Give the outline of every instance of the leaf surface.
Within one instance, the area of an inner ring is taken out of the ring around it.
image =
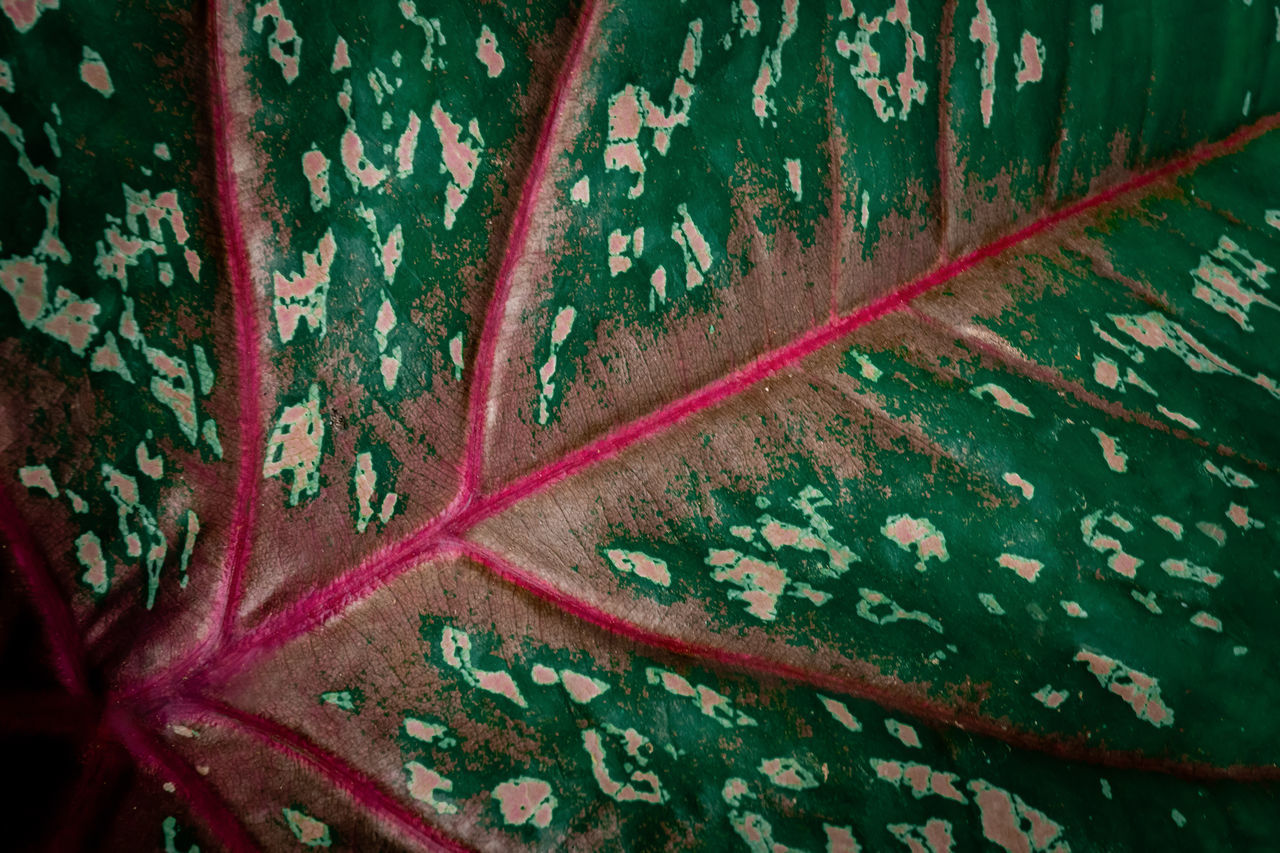
[[[1276,683],[1278,362],[1264,343],[1280,330],[1276,112],[1280,22],[1269,5],[970,2],[558,4],[212,2],[189,8],[157,1],[112,5],[5,1],[0,31],[0,177],[8,207],[0,229],[0,346],[11,369],[0,382],[6,552],[3,735],[21,755],[44,756],[23,800],[19,846],[201,848],[922,850],[1269,846],[1277,829]]]

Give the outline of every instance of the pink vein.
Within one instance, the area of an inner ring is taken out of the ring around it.
[[[1001,254],[1062,223],[1233,150],[1249,140],[1280,125],[1280,116],[1270,116],[1219,141],[1197,147],[1190,154],[1138,175],[1101,192],[1053,211],[1024,227],[938,267],[881,298],[814,329],[789,344],[769,352],[692,393],[627,424],[484,497],[459,514],[449,527],[457,534],[585,468],[618,455],[632,445],[649,438],[740,393],[868,323],[908,306],[916,298],[983,262]]]
[[[34,606],[39,615],[48,644],[53,664],[60,682],[67,691],[77,696],[88,696],[88,689],[80,637],[69,605],[58,588],[44,555],[36,543],[29,526],[5,490],[0,489],[0,532],[28,589]]]
[[[106,719],[116,740],[127,749],[139,766],[146,768],[165,781],[172,782],[180,791],[192,810],[225,847],[234,853],[258,851],[260,847],[205,778],[197,774],[186,761],[165,744],[146,731],[131,717],[118,708],[112,708],[107,711]]]
[[[196,678],[215,684],[220,678],[241,672],[263,655],[285,643],[322,625],[416,565],[439,554],[444,548],[440,536],[441,523],[425,526],[412,536],[370,556],[353,571],[346,573],[333,582],[308,594],[225,647],[214,664]]]
[[[338,757],[324,750],[285,726],[214,700],[202,697],[190,701],[196,710],[209,714],[211,724],[225,726],[248,735],[289,758],[310,768],[342,790],[380,825],[389,826],[430,850],[467,851],[471,849],[426,822],[421,814],[407,807],[385,791],[383,787]]]
[[[211,87],[214,150],[219,220],[229,264],[233,297],[238,367],[237,381],[240,413],[239,468],[228,547],[214,604],[215,632],[208,641],[216,649],[231,629],[240,597],[244,571],[250,559],[258,499],[263,433],[260,405],[260,383],[258,305],[249,267],[248,255],[240,216],[239,197],[232,150],[235,129],[231,126],[229,94],[224,65],[227,52],[223,43],[217,3],[210,3],[207,20],[209,48],[213,64]]]
[[[1145,412],[1127,409],[1121,403],[1109,400],[1089,390],[1078,382],[1068,379],[1053,369],[1025,356],[1006,341],[1007,349],[990,342],[974,332],[912,307],[906,310],[915,319],[965,343],[969,347],[1001,363],[1012,372],[1019,373],[1039,383],[1047,386],[1111,417],[1140,425],[1152,431],[1167,434],[1178,440],[1186,441],[1202,448],[1210,449],[1260,470],[1270,471],[1271,467],[1266,463],[1248,456],[1225,444],[1214,444],[1181,428],[1174,427],[1153,417]]]
[[[325,587],[315,591],[233,643],[203,676],[208,686],[239,671],[261,655],[333,617],[420,562],[451,550],[441,538],[462,536],[476,524],[582,470],[607,459],[739,393],[867,323],[908,306],[912,300],[987,259],[1001,253],[1062,222],[1217,156],[1280,123],[1280,115],[1248,127],[1217,143],[1198,148],[1189,155],[1131,179],[1093,197],[1076,202],[990,244],[942,266],[885,297],[815,329],[790,344],[769,353],[693,393],[624,426],[538,470],[474,501],[462,493],[444,512],[409,537],[366,559],[357,569]],[[184,672],[183,666],[173,666],[134,693]]]
[[[809,670],[768,658],[715,646],[691,642],[639,625],[564,592],[537,575],[519,567],[481,545],[466,541],[455,542],[456,552],[484,566],[508,582],[571,615],[633,642],[711,664],[720,668],[734,668],[795,683],[805,684],[876,702],[885,709],[913,715],[938,728],[956,727],[973,734],[994,738],[1020,749],[1046,754],[1056,758],[1098,766],[1145,771],[1193,780],[1280,781],[1280,766],[1216,765],[1205,762],[1153,757],[1135,751],[1115,750],[1086,743],[1083,739],[1065,740],[1015,728],[984,716],[920,696],[905,685],[888,678],[880,681]]]
[[[580,10],[573,41],[553,87],[553,94],[540,131],[532,164],[526,177],[495,285],[482,326],[469,404],[467,441],[461,476],[460,493],[469,497],[477,492],[483,471],[483,460],[490,394],[505,312],[514,283],[515,273],[525,254],[535,208],[545,180],[548,166],[554,154],[557,127],[570,90],[578,76],[594,21],[595,0],[586,0]]]

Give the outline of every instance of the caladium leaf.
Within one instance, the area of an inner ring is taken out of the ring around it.
[[[1276,177],[1280,12],[1266,3],[1027,3],[1014,0],[483,4],[440,2],[87,3],[3,0],[0,27],[0,287],[0,406],[0,522],[5,538],[2,736],[21,762],[11,844],[129,849],[449,849],[1046,850],[1272,846],[1279,826],[1274,613],[1280,504],[1275,431],[1280,365],[1264,343],[1280,330],[1280,181]]]

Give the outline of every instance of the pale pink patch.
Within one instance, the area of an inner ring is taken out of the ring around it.
[[[609,687],[592,678],[564,669],[560,674],[561,682],[566,690],[574,701],[580,703],[586,703],[605,692]]]
[[[1050,709],[1057,709],[1068,698],[1068,694],[1062,691],[1054,690],[1048,684],[1033,694],[1033,698],[1040,702]]]
[[[1028,417],[1035,417],[1026,405],[1017,400],[1004,388],[994,383],[988,383],[973,388],[970,393],[981,399],[984,394],[990,394],[996,405],[1003,409]]]
[[[480,34],[476,41],[477,58],[485,65],[490,78],[498,77],[504,69],[505,61],[499,52],[495,34],[486,26],[482,26]]]
[[[851,713],[845,703],[823,696],[819,696],[820,701],[830,714],[845,727],[851,731],[860,731],[862,727],[860,723]]]
[[[1193,625],[1202,628],[1220,633],[1222,632],[1222,623],[1219,619],[1204,611],[1200,611],[1193,616],[1190,620]]]
[[[1173,712],[1163,703],[1158,685],[1153,677],[1133,669],[1110,657],[1082,650],[1074,657],[1077,662],[1085,662],[1100,684],[1125,701],[1140,719],[1146,720],[1156,727],[1168,726],[1173,724]]]
[[[777,522],[768,522],[761,531],[762,535],[769,544],[776,549],[786,546],[794,546],[798,544],[800,539],[800,531],[796,528],[789,525],[785,527]]]
[[[576,310],[570,306],[562,309],[558,312],[553,322],[551,337],[551,342],[554,347],[563,343],[569,335],[576,317]]]
[[[321,239],[315,252],[303,252],[303,274],[291,273],[287,278],[277,271],[273,277],[277,326],[282,342],[291,342],[300,321],[305,319],[312,330],[319,334],[323,334],[327,321],[327,289],[329,282],[329,271],[338,247],[330,229]]]
[[[0,6],[20,34],[30,30],[45,10],[59,8],[59,0],[3,0]]]
[[[446,734],[447,729],[444,725],[431,724],[415,718],[406,718],[404,724],[406,735],[430,743],[435,739]]]
[[[1224,546],[1226,541],[1226,531],[1218,525],[1207,522],[1198,522],[1196,526],[1199,531],[1210,538],[1217,543],[1219,547]]]
[[[789,188],[798,201],[802,196],[801,173],[801,162],[797,159],[788,159],[785,164]]]
[[[589,178],[584,176],[575,183],[571,189],[570,193],[570,197],[573,202],[584,206],[588,204],[590,200],[590,187]]]
[[[390,285],[394,280],[395,273],[402,259],[404,244],[402,228],[397,224],[388,236],[380,251],[380,258],[383,269],[384,278]]]
[[[996,560],[999,565],[1013,571],[1020,577],[1029,582],[1034,583],[1043,566],[1041,562],[1036,560],[1006,553],[1002,553]]]
[[[344,38],[340,36],[336,39],[331,66],[331,72],[335,73],[351,66],[348,50],[348,46]]]
[[[50,469],[45,465],[25,467],[19,470],[19,479],[22,485],[29,489],[39,489],[44,491],[52,498],[58,497],[59,491],[53,480]]]
[[[549,824],[553,808],[556,803],[555,798],[551,796],[551,786],[540,780],[523,777],[499,784],[493,791],[494,798],[498,801],[505,822],[509,825],[521,825],[531,822],[536,826],[544,828]]]
[[[496,671],[476,671],[477,686],[486,691],[503,696],[517,704],[523,706],[524,700],[510,675],[504,672]]]
[[[1134,578],[1136,575],[1136,569],[1141,565],[1142,561],[1134,556],[1120,550],[1107,559],[1109,567],[1118,573],[1128,578]]]
[[[1152,520],[1163,530],[1167,532],[1175,538],[1175,540],[1181,541],[1183,535],[1184,529],[1183,525],[1170,517],[1161,515],[1155,515]]]
[[[397,146],[397,177],[404,179],[413,173],[413,160],[418,140],[421,124],[416,112],[410,111],[406,128],[400,137]]]
[[[100,595],[108,590],[109,581],[107,570],[107,566],[99,538],[93,532],[86,532],[76,539],[77,559],[86,571],[79,579]]]
[[[1058,841],[1063,828],[1038,810],[1033,808],[1020,798],[983,780],[976,780],[969,785],[980,808],[984,831],[987,838],[1011,853],[1047,853],[1053,851],[1065,850],[1067,845]]]
[[[919,748],[921,744],[916,730],[911,726],[892,719],[885,721],[886,728],[891,735],[895,737],[907,747]]]
[[[1005,482],[1016,489],[1020,489],[1023,493],[1023,497],[1030,501],[1036,494],[1036,488],[1018,475],[1011,472],[1005,475]]]
[[[464,203],[473,184],[480,160],[480,150],[461,138],[462,126],[453,121],[437,101],[432,107],[431,120],[436,129],[442,148],[442,171],[447,170],[452,180],[446,192],[445,225],[447,229],[452,227],[458,211]],[[470,135],[478,140],[479,126],[473,119],[468,128]]]
[[[429,805],[441,814],[452,814],[457,812],[457,807],[452,804],[438,799],[438,793],[446,793],[452,790],[452,781],[443,777],[436,772],[415,761],[411,761],[404,766],[410,775],[407,784],[410,795],[415,799]]]
[[[40,329],[51,336],[66,343],[77,355],[82,355],[90,339],[97,331],[93,318],[102,310],[95,302],[78,300],[72,292],[60,287],[56,291],[51,312],[40,321]]]
[[[115,91],[106,65],[96,53],[86,48],[85,57],[80,66],[80,76],[83,82],[93,89],[97,91],[105,97],[110,97]]]
[[[854,837],[850,828],[834,826],[824,823],[824,829],[827,839],[826,853],[860,853],[861,848]]]
[[[1083,607],[1078,603],[1074,601],[1062,601],[1061,604],[1068,616],[1075,618],[1086,618],[1087,614]]]
[[[1192,418],[1171,410],[1162,405],[1157,404],[1157,410],[1164,416],[1192,430],[1200,430],[1200,424]]]
[[[762,61],[758,76],[752,88],[753,98],[752,103],[754,114],[762,121],[766,116],[768,103],[766,93],[773,83],[772,76],[772,68],[766,57],[765,61]]]
[[[746,784],[741,778],[733,777],[726,782],[722,789],[722,797],[729,805],[736,805],[743,796],[749,793],[749,789]]]
[[[1127,469],[1128,456],[1119,450],[1117,439],[1093,427],[1092,431],[1098,440],[1105,460],[1109,468],[1118,473],[1124,473]]]
[[[663,672],[661,679],[663,685],[666,690],[674,695],[692,697],[696,695],[696,692],[692,686],[687,680],[675,673],[669,672]]]
[[[871,759],[871,763],[873,768],[880,779],[893,783],[899,782],[903,775],[903,768],[901,763],[896,761],[882,760]]]
[[[1097,355],[1094,362],[1094,378],[1096,382],[1110,389],[1115,389],[1120,381],[1118,366],[1114,361]]]
[[[145,442],[139,442],[136,448],[136,463],[141,473],[153,479],[160,479],[163,475],[163,458],[158,454],[153,457],[149,456]]]
[[[1020,90],[1025,84],[1039,82],[1043,76],[1043,68],[1044,48],[1042,42],[1028,31],[1024,31],[1021,37],[1020,46],[1020,52],[1016,59],[1017,70],[1015,76],[1016,88]]]
[[[365,158],[363,142],[353,128],[348,128],[343,135],[341,143],[342,162],[352,183],[371,189],[377,187],[388,175],[388,171],[374,166]]]
[[[302,168],[309,185],[312,209],[317,211],[329,205],[330,197],[328,177],[330,161],[322,152],[314,148],[302,156]]]
[[[27,257],[0,261],[0,285],[14,300],[20,321],[29,328],[44,314],[46,299],[45,282],[46,266]]]
[[[700,268],[705,272],[710,268],[712,260],[711,250],[710,246],[687,213],[685,212],[681,228],[690,250],[693,254]]]
[[[1261,528],[1265,526],[1263,522],[1250,517],[1248,508],[1235,503],[1231,503],[1226,513],[1227,518],[1238,527],[1242,529],[1257,528]]]
[[[531,677],[535,684],[545,686],[557,683],[559,678],[554,669],[541,664],[535,664],[531,671]]]
[[[982,55],[980,61],[980,78],[981,92],[979,104],[984,126],[989,127],[992,119],[994,102],[996,62],[998,51],[995,20],[985,0],[977,0],[976,13],[971,22],[969,33],[969,39],[982,45]]]

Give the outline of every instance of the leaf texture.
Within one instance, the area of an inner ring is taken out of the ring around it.
[[[780,0],[705,3],[225,2],[3,0],[0,27],[0,351],[0,528],[5,538],[0,736],[31,768],[12,807],[15,846],[57,849],[618,849],[875,850],[1264,849],[1276,845],[1280,761],[1275,703],[1280,364],[1265,342],[1280,331],[1280,136],[1280,11],[1266,3]]]

